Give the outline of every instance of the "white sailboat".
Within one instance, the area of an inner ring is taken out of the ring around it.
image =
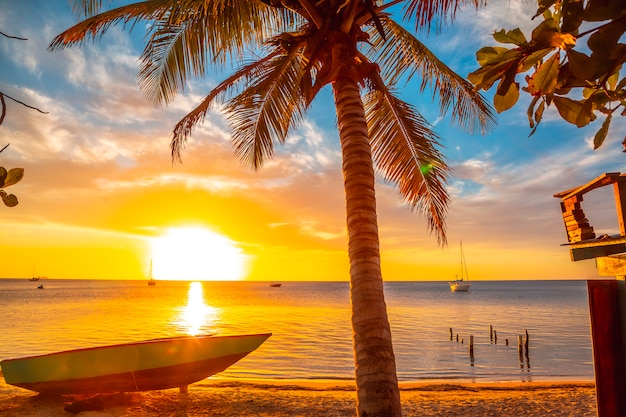
[[[453,281],[449,281],[449,285],[452,292],[464,291],[468,291],[471,285],[468,274],[462,246],[462,242],[460,243],[461,253],[461,277],[462,278],[458,279],[458,274],[456,275],[456,279]]]
[[[156,282],[153,277],[152,266],[152,260],[151,258],[150,266],[149,277],[148,284],[149,286],[153,286],[156,285]]]

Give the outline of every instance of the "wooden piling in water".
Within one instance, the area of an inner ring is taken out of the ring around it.
[[[528,332],[525,328],[525,339],[524,346],[525,350],[526,366],[528,370],[530,368],[529,353],[529,337]]]
[[[525,340],[524,344],[525,352],[526,357],[528,357],[529,353],[529,335],[527,329],[525,329]]]
[[[493,326],[491,325],[489,325],[490,335],[490,342],[493,342],[493,338],[494,334]]]
[[[473,335],[470,335],[470,347],[469,345],[470,360],[473,367],[474,361],[474,340]]]
[[[497,331],[494,330],[494,344],[497,344],[497,339],[498,341],[497,335]]]
[[[449,328],[450,334],[450,341],[454,340],[453,339],[453,329],[451,328]]]

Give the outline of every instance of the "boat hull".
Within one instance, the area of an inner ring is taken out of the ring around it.
[[[183,387],[224,370],[256,349],[268,338],[271,334],[257,334],[259,335],[181,337],[151,340],[140,342],[60,352],[44,355],[0,361],[5,380],[9,384],[46,394],[86,394],[156,390]]]
[[[452,292],[467,291],[469,290],[470,286],[471,285],[469,281],[452,281],[448,283]]]

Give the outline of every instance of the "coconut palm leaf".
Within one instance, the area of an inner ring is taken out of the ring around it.
[[[445,186],[449,169],[443,160],[443,156],[435,146],[439,146],[439,139],[425,120],[414,107],[398,98],[387,88],[381,88],[375,83],[373,88],[364,96],[364,104],[372,148],[372,154],[378,168],[387,180],[397,184],[398,190],[411,209],[418,209],[426,216],[430,233],[435,232],[439,243],[446,244],[445,218],[449,199]]]
[[[72,11],[78,18],[85,17],[90,17],[98,14],[102,7],[104,2],[103,0],[75,0],[72,2],[70,2]],[[108,0],[107,3],[111,3],[113,0]]]
[[[440,109],[442,115],[452,108],[452,119],[462,127],[473,133],[478,132],[484,133],[495,125],[495,115],[490,106],[478,92],[474,91],[472,84],[457,74],[437,58],[429,49],[407,30],[387,16],[381,16],[380,21],[385,30],[385,39],[379,31],[370,27],[368,31],[370,35],[370,47],[365,49],[369,58],[380,65],[382,78],[390,85],[395,85],[402,77],[406,77],[406,83],[419,71],[421,78],[420,90],[424,91],[428,86],[438,93],[441,104]]]
[[[453,19],[456,12],[459,8],[465,5],[473,5],[477,8],[483,5],[487,4],[488,0],[407,0],[403,9],[405,12],[405,18],[408,19],[414,18],[416,23],[417,28],[423,27],[430,28],[432,22],[441,19],[445,22],[449,19]],[[392,1],[391,3],[396,3]]]
[[[90,37],[95,41],[102,37],[110,27],[120,23],[126,24],[131,23],[132,28],[138,21],[145,20],[160,20],[164,12],[164,8],[171,6],[172,0],[155,0],[131,4],[103,12],[96,16],[86,19],[71,27],[55,37],[47,49],[52,51],[62,49],[77,44],[83,43],[85,39]],[[85,10],[92,12],[99,9],[88,6],[89,1],[83,1]]]
[[[259,60],[243,66],[237,71],[218,85],[203,99],[201,103],[177,123],[173,131],[173,137],[170,145],[173,159],[181,160],[180,155],[183,148],[192,132],[195,125],[203,121],[207,113],[218,98],[229,95],[232,90],[236,90],[241,84],[245,84],[247,80],[254,77],[252,74],[259,71],[266,63],[282,53],[276,50],[274,54],[270,54]]]
[[[274,59],[266,60],[252,72],[246,74],[246,83],[248,87],[240,94],[229,101],[226,106],[227,119],[229,120],[236,152],[242,161],[252,166],[255,170],[261,167],[264,161],[273,155],[275,143],[283,143],[290,129],[299,125],[308,106],[308,102],[300,92],[302,78],[306,75],[307,61],[295,50],[288,54],[274,54]]]
[[[295,14],[287,10],[278,10],[256,1],[238,0],[225,1],[221,0],[152,0],[126,5],[107,11],[78,23],[54,38],[49,47],[50,51],[81,43],[87,38],[99,39],[112,26],[119,23],[135,25],[140,20],[150,20],[155,22],[146,30],[153,35],[149,37],[143,56],[145,60],[153,52],[157,58],[168,60],[166,50],[179,54],[183,49],[188,58],[179,62],[194,63],[193,71],[195,75],[203,75],[205,61],[189,58],[196,52],[201,53],[205,60],[209,55],[213,62],[223,62],[234,57],[243,56],[244,48],[259,46],[271,35],[301,21]],[[182,45],[169,45],[175,41],[180,41]],[[161,62],[157,59],[151,60],[155,62]],[[155,72],[143,70],[147,73]]]

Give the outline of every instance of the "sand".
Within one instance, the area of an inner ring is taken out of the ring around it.
[[[76,396],[45,397],[32,392],[8,385],[0,377],[0,417],[142,417],[147,416],[180,417],[256,416],[269,417],[287,416],[316,417],[355,416],[355,394],[353,382],[320,382],[251,380],[241,381],[208,379],[190,386],[187,394],[182,394],[176,389],[146,392],[92,396],[87,398]],[[593,381],[575,382],[476,383],[433,382],[401,383],[401,394],[404,416],[531,416],[596,416],[595,390]],[[72,413],[64,410],[65,406],[84,404],[86,400],[100,410],[88,410]]]

